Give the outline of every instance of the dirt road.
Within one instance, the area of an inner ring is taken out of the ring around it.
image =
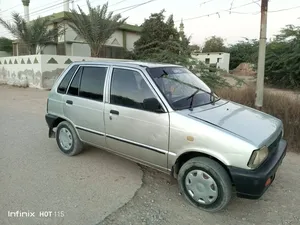
[[[188,204],[179,193],[176,181],[163,174],[127,161],[98,149],[91,149],[76,157],[64,157],[59,153],[53,140],[48,140],[45,134],[46,130],[43,116],[46,99],[46,92],[29,89],[8,88],[0,85],[0,131],[2,135],[0,139],[0,204],[0,224],[11,224],[16,225],[23,224],[38,225],[43,224],[80,225],[144,225],[190,224],[221,225],[283,225],[300,225],[300,156],[292,153],[287,155],[271,187],[260,200],[249,200],[233,198],[228,208],[220,213],[210,214],[196,209]],[[7,210],[32,210],[30,209],[40,210],[44,209],[53,210],[64,210],[65,214],[64,218],[32,219],[17,218],[19,219],[8,218]]]

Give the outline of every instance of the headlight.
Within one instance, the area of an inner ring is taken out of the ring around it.
[[[267,157],[269,152],[268,151],[268,147],[265,146],[261,148],[261,149],[253,151],[253,152],[248,163],[248,166],[253,169],[258,167]]]

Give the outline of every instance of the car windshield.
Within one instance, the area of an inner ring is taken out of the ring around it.
[[[147,70],[150,75],[166,98],[174,110],[189,109],[187,108],[193,109],[195,107],[213,103],[221,98],[215,95],[209,87],[197,76],[187,69],[183,67],[156,67],[154,68],[148,68]]]

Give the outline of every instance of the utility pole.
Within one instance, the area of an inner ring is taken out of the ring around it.
[[[262,110],[261,109],[263,105],[264,83],[265,64],[266,46],[266,42],[267,36],[266,38],[267,30],[267,22],[268,2],[270,0],[261,0],[261,15],[260,34],[259,47],[258,64],[257,75],[256,88],[256,92],[255,107],[260,110]]]

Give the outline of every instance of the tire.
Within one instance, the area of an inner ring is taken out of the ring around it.
[[[65,121],[63,121],[57,126],[56,137],[56,141],[60,151],[69,156],[74,156],[82,152],[83,148],[83,144],[79,138],[74,128],[69,122]]]
[[[188,202],[197,208],[209,212],[216,212],[221,210],[227,206],[231,199],[232,193],[232,185],[231,180],[227,172],[220,164],[213,160],[209,158],[203,157],[196,157],[189,160],[183,164],[179,171],[178,176],[178,182],[180,191],[184,196]],[[209,192],[209,194],[204,194],[203,191]]]

